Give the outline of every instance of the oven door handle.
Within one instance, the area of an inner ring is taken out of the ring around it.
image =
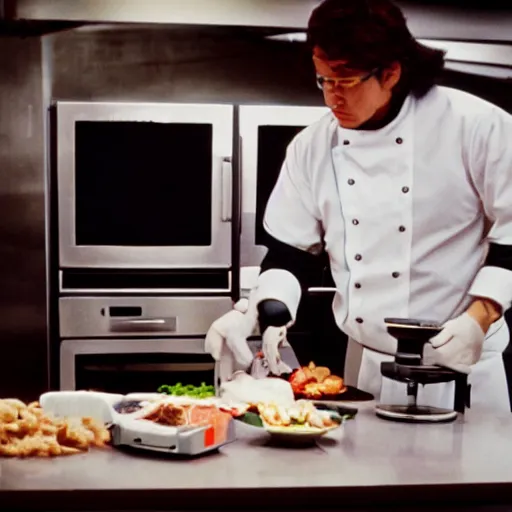
[[[231,160],[228,156],[222,159],[221,168],[221,218],[222,222],[231,222],[232,218],[232,198],[233,190],[232,183],[233,173]]]
[[[171,317],[167,318],[150,318],[128,319],[110,319],[110,332],[142,332],[155,331],[159,332],[163,331],[168,332],[176,332],[177,328],[177,317]]]

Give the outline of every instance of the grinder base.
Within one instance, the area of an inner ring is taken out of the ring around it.
[[[375,411],[378,417],[390,420],[420,423],[431,423],[450,422],[455,420],[460,412],[462,415],[469,404],[470,386],[468,386],[467,375],[449,369],[434,365],[424,364],[423,351],[425,344],[434,336],[442,331],[442,326],[435,323],[416,319],[386,318],[387,332],[397,339],[397,349],[394,361],[381,362],[381,373],[383,377],[406,384],[407,388],[408,405],[394,405],[378,404]],[[450,409],[421,405],[417,405],[417,398],[418,386],[440,383],[446,383],[455,381],[454,408]]]
[[[414,405],[390,405],[380,404],[375,407],[376,415],[384,419],[396,421],[401,421],[415,423],[441,423],[454,421],[458,415],[457,411],[428,406]]]

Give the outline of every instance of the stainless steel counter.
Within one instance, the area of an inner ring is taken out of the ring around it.
[[[375,417],[371,408],[363,407],[355,419],[311,448],[292,449],[272,446],[262,430],[237,424],[239,441],[222,449],[220,453],[194,460],[180,460],[138,452],[120,452],[112,449],[52,460],[1,460],[0,465],[0,504],[7,509],[21,508],[98,510],[103,509],[191,509],[258,507],[262,509],[290,507],[296,509],[366,506],[398,503],[407,508],[413,504],[432,505],[447,503],[464,505],[464,511],[480,505],[512,502],[512,418],[478,417],[470,413],[453,424],[417,425],[388,422]]]

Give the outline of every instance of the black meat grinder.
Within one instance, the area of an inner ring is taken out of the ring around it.
[[[384,377],[407,384],[408,405],[390,405],[380,404],[376,406],[376,413],[379,417],[390,420],[426,423],[452,421],[469,406],[470,389],[466,374],[435,365],[425,364],[423,357],[424,345],[434,336],[442,331],[442,326],[436,323],[422,320],[397,318],[384,318],[387,332],[398,340],[397,349],[394,361],[381,363],[381,373]],[[454,406],[453,410],[421,405],[417,405],[418,386],[455,381]]]

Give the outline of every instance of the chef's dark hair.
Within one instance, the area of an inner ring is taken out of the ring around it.
[[[312,13],[309,20],[307,32],[309,47],[319,47],[330,60],[347,60],[350,68],[370,71],[376,68],[382,69],[397,61],[402,64],[402,77],[396,87],[403,92],[410,92],[419,97],[425,95],[435,83],[443,68],[445,52],[422,45],[412,36],[407,26],[406,20],[400,8],[389,0],[324,0]]]

